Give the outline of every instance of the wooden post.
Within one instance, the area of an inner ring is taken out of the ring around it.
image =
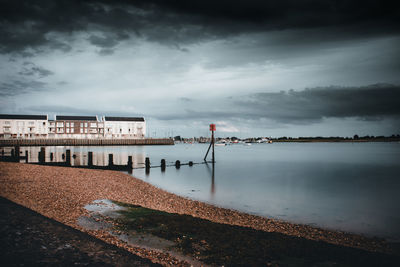
[[[177,169],[179,169],[181,165],[180,161],[178,159],[175,163],[176,170]]]
[[[164,172],[166,168],[166,164],[165,159],[161,159],[161,171]]]
[[[19,162],[20,158],[20,147],[19,146],[15,146],[15,161],[18,162]]]
[[[67,166],[71,166],[71,151],[70,150],[66,150],[66,164]]]
[[[88,152],[88,166],[91,167],[93,166],[93,152]]]
[[[149,157],[146,157],[145,161],[145,165],[146,173],[149,173],[150,169],[150,161]]]
[[[206,159],[208,155],[210,149],[212,146],[212,161],[214,164],[215,160],[214,145],[215,141],[214,140],[214,131],[216,131],[216,125],[214,124],[210,124],[210,130],[212,133],[212,135],[210,145],[208,148],[207,152],[204,158],[205,163],[206,161]]]
[[[28,150],[26,150],[25,153],[25,162],[28,163]]]
[[[40,152],[39,156],[40,154],[39,162],[42,164],[46,163],[45,162],[45,147],[41,147]]]
[[[214,136],[214,131],[212,131],[212,163],[215,163],[215,156],[214,147],[215,143]]]
[[[127,165],[128,172],[130,172],[131,174],[133,167],[133,163],[132,156],[128,156],[128,160]]]
[[[109,162],[108,166],[113,166],[114,165],[113,162],[113,154],[109,154]]]

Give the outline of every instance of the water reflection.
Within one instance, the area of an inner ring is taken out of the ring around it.
[[[214,198],[215,192],[215,162],[212,162],[211,165],[212,166],[211,169],[208,162],[205,162],[206,167],[209,174],[211,178],[211,187],[210,192],[211,198]]]

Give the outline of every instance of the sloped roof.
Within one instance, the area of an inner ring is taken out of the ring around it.
[[[83,121],[97,121],[97,117],[95,116],[66,116],[62,115],[58,116],[57,114],[56,119],[57,120],[63,120],[68,121],[66,120],[78,121],[82,120]]]
[[[105,121],[130,121],[143,122],[145,121],[143,117],[114,117],[106,116],[105,119]]]
[[[26,120],[47,120],[47,115],[29,115],[11,114],[0,114],[0,119],[9,119]]]

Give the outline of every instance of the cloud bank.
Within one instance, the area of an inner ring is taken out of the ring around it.
[[[239,105],[243,107],[250,112],[252,117],[262,117],[269,118],[282,123],[299,123],[320,121],[324,118],[341,118],[356,117],[362,119],[378,119],[387,116],[396,117],[400,117],[400,85],[377,84],[363,87],[336,87],[336,86],[312,88],[299,91],[292,90],[275,93],[259,93],[249,96],[248,100],[235,102]]]
[[[213,39],[219,39],[242,34],[273,31],[314,29],[320,32],[316,38],[322,37],[333,39],[342,38],[346,39],[369,36],[399,34],[398,5],[392,1],[377,1],[373,0],[359,1],[340,0],[332,1],[303,0],[293,1],[289,0],[277,1],[244,0],[232,1],[208,1],[138,0],[134,1],[124,0],[109,1],[101,0],[94,1],[62,0],[58,1],[46,0],[16,1],[2,1],[0,36],[1,34],[0,48],[3,53],[22,51],[28,49],[39,51],[42,47],[67,51],[71,49],[68,38],[79,32],[103,32],[99,35],[91,34],[87,39],[91,44],[111,51],[119,42],[132,38],[140,38],[169,45],[179,45]]]

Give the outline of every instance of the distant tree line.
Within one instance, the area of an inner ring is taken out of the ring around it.
[[[360,136],[356,134],[352,137],[347,137],[335,136],[325,137],[321,136],[311,137],[286,137],[286,136],[274,138],[268,137],[255,137],[245,138],[241,139],[237,137],[220,137],[216,138],[217,141],[224,140],[233,142],[235,141],[239,141],[256,142],[263,139],[268,139],[273,141],[282,142],[316,142],[321,141],[334,142],[338,142],[342,141],[346,142],[353,141],[400,141],[400,134],[388,136],[376,136],[372,135]],[[210,137],[198,137],[184,138],[180,136],[176,136],[173,138],[175,141],[186,142],[194,142],[205,143],[210,142]]]
[[[388,136],[376,136],[372,135],[360,136],[356,134],[352,137],[344,137],[338,136],[324,137],[320,136],[312,137],[287,137],[285,136],[277,138],[273,138],[272,140],[279,141],[302,141],[300,140],[307,141],[349,141],[353,140],[362,141],[400,141],[400,134]]]

